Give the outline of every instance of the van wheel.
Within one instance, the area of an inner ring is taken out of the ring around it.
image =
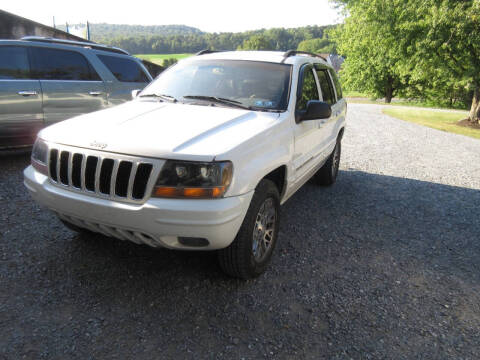
[[[329,157],[325,164],[320,168],[314,176],[314,179],[316,183],[322,186],[329,186],[335,183],[338,173],[341,155],[341,144],[340,140],[338,140],[334,149],[332,153]]]
[[[244,279],[248,279],[256,277],[263,273],[266,269],[269,263],[277,241],[280,216],[280,196],[277,188],[272,181],[264,179],[260,182],[255,191],[245,218],[235,239],[227,248],[218,251],[218,257],[220,266],[225,273],[233,277]]]

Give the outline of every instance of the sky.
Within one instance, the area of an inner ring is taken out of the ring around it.
[[[207,32],[235,32],[265,28],[282,27],[286,28],[313,25],[326,25],[340,22],[341,18],[328,0],[298,0],[294,1],[250,0],[233,1],[223,0],[174,0],[170,1],[160,0],[79,0],[75,1],[61,0],[25,0],[4,2],[1,8],[6,11],[51,26],[53,22],[53,15],[57,24],[85,23],[87,20],[92,23],[155,25],[181,24],[195,27]]]

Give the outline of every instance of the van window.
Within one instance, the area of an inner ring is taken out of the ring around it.
[[[323,101],[331,105],[332,105],[336,102],[335,97],[334,89],[327,71],[326,69],[317,69],[317,75],[322,93],[323,99]]]
[[[70,80],[93,81],[100,81],[100,78],[88,61],[83,55],[77,52],[73,51],[36,47],[32,47],[32,74],[36,79],[45,80]]]
[[[138,63],[130,59],[115,56],[101,55],[97,55],[102,62],[110,71],[115,77],[118,81],[123,82],[144,82],[148,83],[150,80],[141,68]]]
[[[19,46],[0,46],[0,79],[29,79],[29,65],[27,48]]]

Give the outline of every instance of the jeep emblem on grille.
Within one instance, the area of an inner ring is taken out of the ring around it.
[[[95,141],[94,141],[90,143],[90,146],[95,147],[102,149],[106,148],[107,146],[107,144],[106,143],[102,143]]]

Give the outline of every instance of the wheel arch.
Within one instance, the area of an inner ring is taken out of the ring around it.
[[[345,129],[345,128],[343,125],[339,132],[337,138],[337,139],[341,141],[343,137]]]
[[[286,189],[287,171],[287,167],[286,165],[282,165],[266,174],[260,181],[264,179],[266,179],[272,181],[276,186],[279,192],[280,198],[282,198],[284,194]]]

